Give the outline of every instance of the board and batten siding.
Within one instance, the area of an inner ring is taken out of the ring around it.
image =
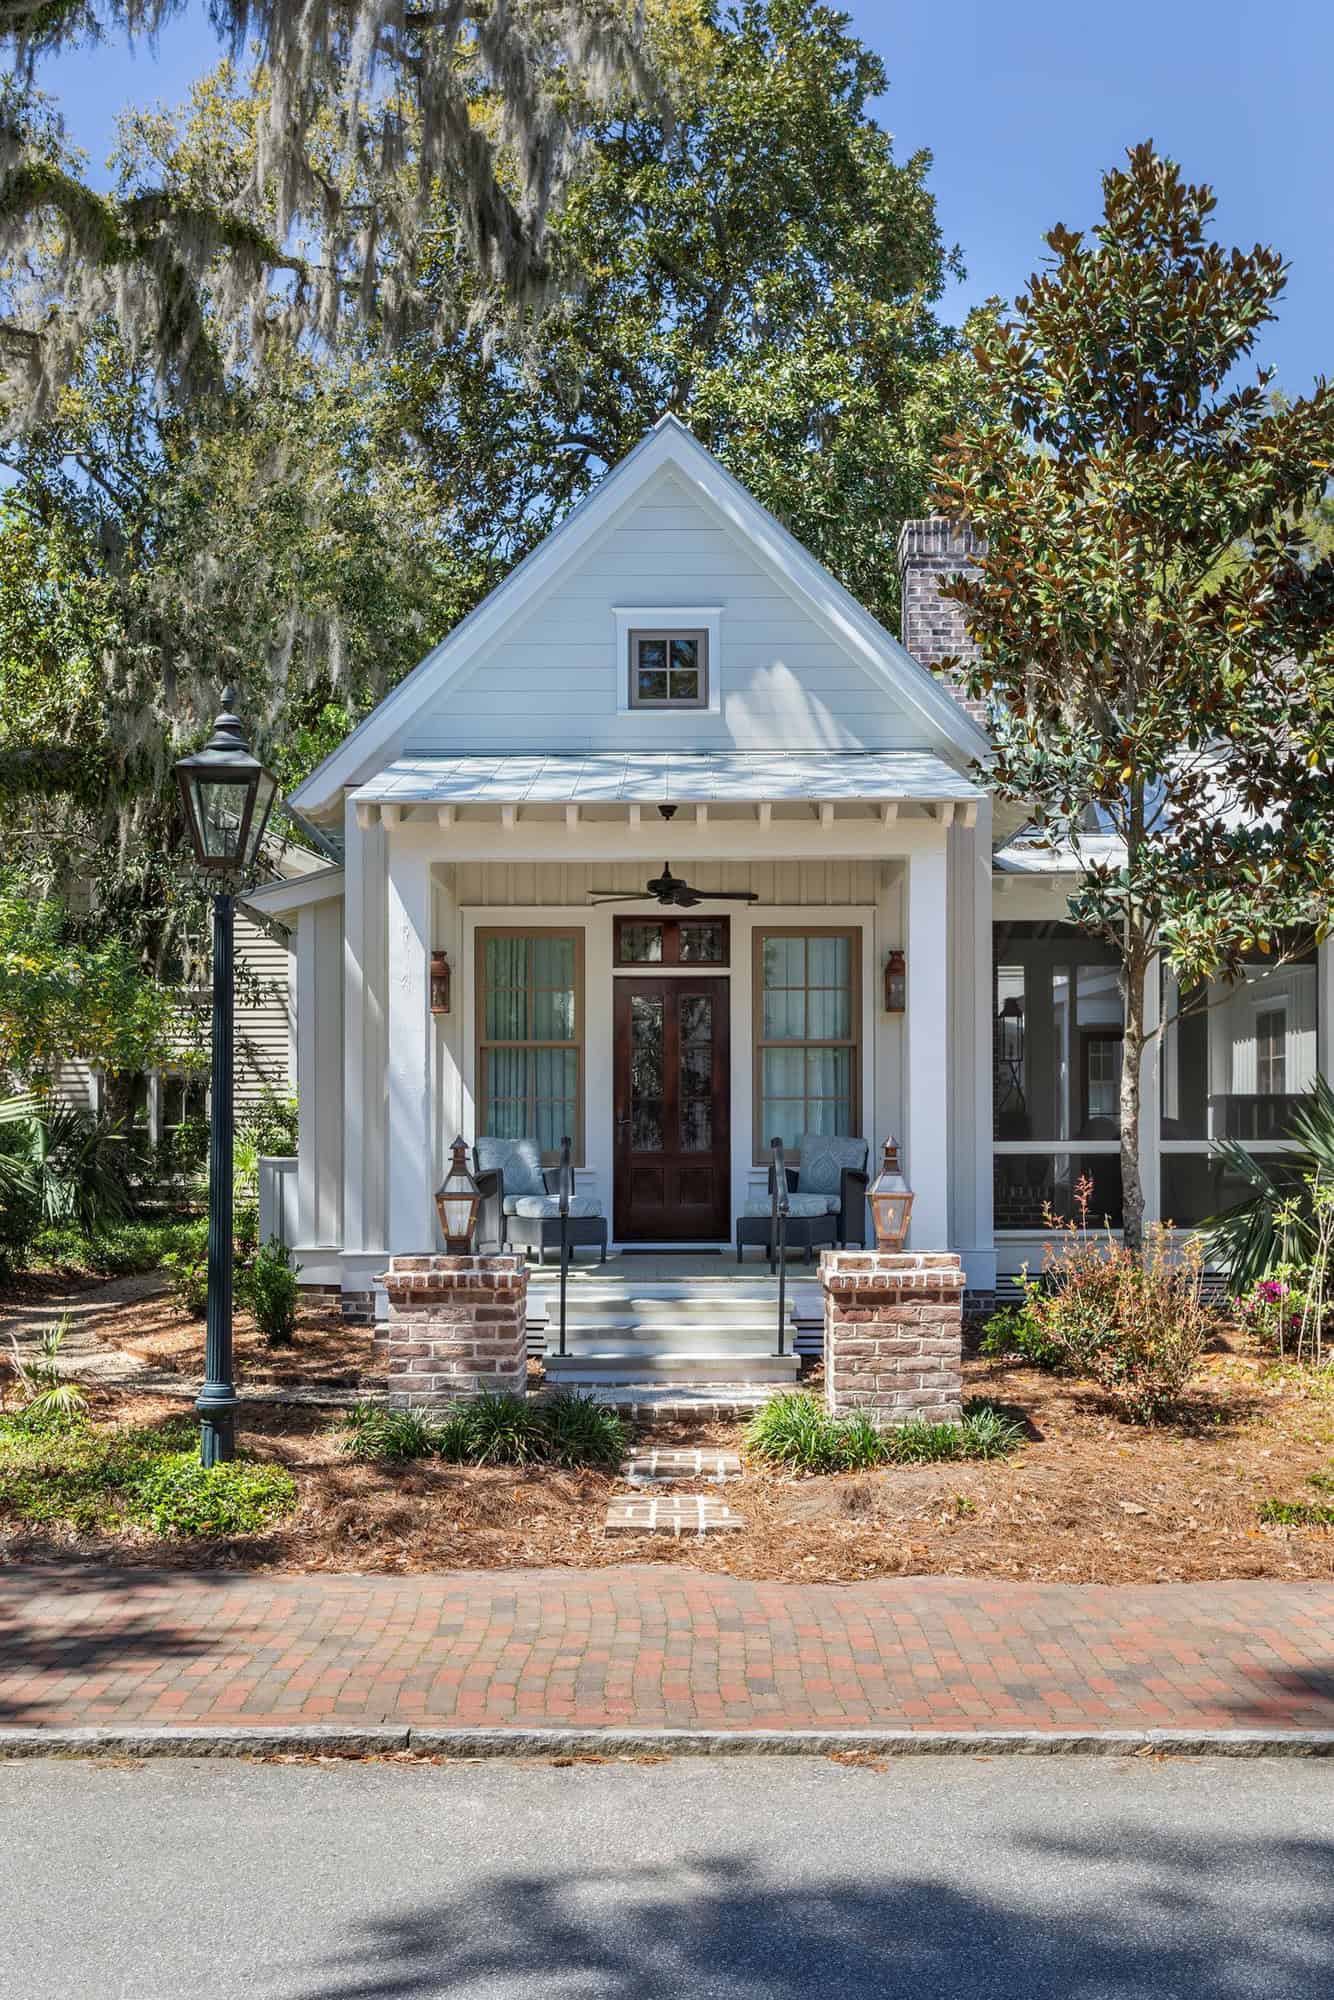
[[[639,861],[607,864],[499,863],[458,864],[442,871],[459,906],[469,908],[563,907],[582,910],[589,890],[605,889],[634,895],[657,870],[655,865]],[[755,891],[761,905],[801,906],[814,908],[874,904],[886,865],[872,860],[803,860],[791,858],[765,862],[690,862],[689,880],[701,890]]]
[[[641,502],[459,679],[419,712],[405,730],[402,747],[406,752],[443,754],[507,750],[921,748],[924,727],[824,631],[698,496],[665,473]],[[721,675],[721,711],[617,711],[626,662],[618,654],[614,608],[673,606],[721,607],[719,656],[709,671]]]

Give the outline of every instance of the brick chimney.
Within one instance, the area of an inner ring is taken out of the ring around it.
[[[941,517],[904,521],[899,534],[898,551],[901,585],[901,640],[906,650],[933,671],[941,659],[953,655],[966,662],[976,658],[979,650],[964,628],[962,607],[939,596],[941,583],[974,566],[986,545],[976,531]],[[963,707],[978,721],[985,721],[985,705],[969,700],[950,676],[950,685]]]

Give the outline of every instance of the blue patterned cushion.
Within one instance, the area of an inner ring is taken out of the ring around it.
[[[806,1133],[798,1140],[800,1161],[798,1187],[802,1193],[821,1193],[838,1197],[841,1191],[841,1175],[844,1170],[866,1170],[867,1144],[863,1139]]]
[[[792,1192],[788,1196],[789,1214],[795,1217],[808,1218],[838,1213],[840,1203],[838,1195]],[[771,1201],[767,1198],[746,1201],[744,1212],[746,1216],[768,1216],[771,1212]]]
[[[559,1217],[559,1201],[556,1195],[523,1196],[516,1199],[513,1210],[509,1210],[507,1201],[506,1205],[507,1211],[527,1219],[555,1219]],[[569,1202],[568,1212],[571,1218],[600,1217],[602,1213],[600,1202],[596,1198],[572,1196]]]
[[[506,1200],[506,1212],[511,1214],[507,1199],[512,1196],[543,1195],[546,1191],[539,1149],[532,1139],[511,1140],[492,1137],[478,1137],[475,1147],[478,1172],[499,1170],[503,1177]]]

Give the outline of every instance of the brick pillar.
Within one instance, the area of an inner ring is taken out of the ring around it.
[[[963,1271],[955,1254],[825,1251],[820,1264],[824,1303],[824,1358],[827,1408],[834,1416],[864,1410],[882,1425],[916,1419],[932,1422],[957,1422],[961,1415],[962,1384],[961,1369]]]
[[[382,1279],[389,1304],[385,1328],[390,1407],[449,1404],[487,1392],[526,1390],[526,1265],[520,1255],[506,1254],[489,1256],[395,1255]]]

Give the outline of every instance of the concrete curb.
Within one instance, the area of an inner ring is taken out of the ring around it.
[[[1131,1756],[1145,1753],[1176,1757],[1273,1758],[1334,1758],[1334,1730],[1279,1730],[949,1731],[796,1729],[719,1731],[674,1729],[482,1728],[332,1725],[0,1727],[0,1760],[41,1758],[338,1756],[352,1759],[395,1752],[458,1759],[684,1756],[824,1756],[853,1753],[876,1757],[925,1756]]]

